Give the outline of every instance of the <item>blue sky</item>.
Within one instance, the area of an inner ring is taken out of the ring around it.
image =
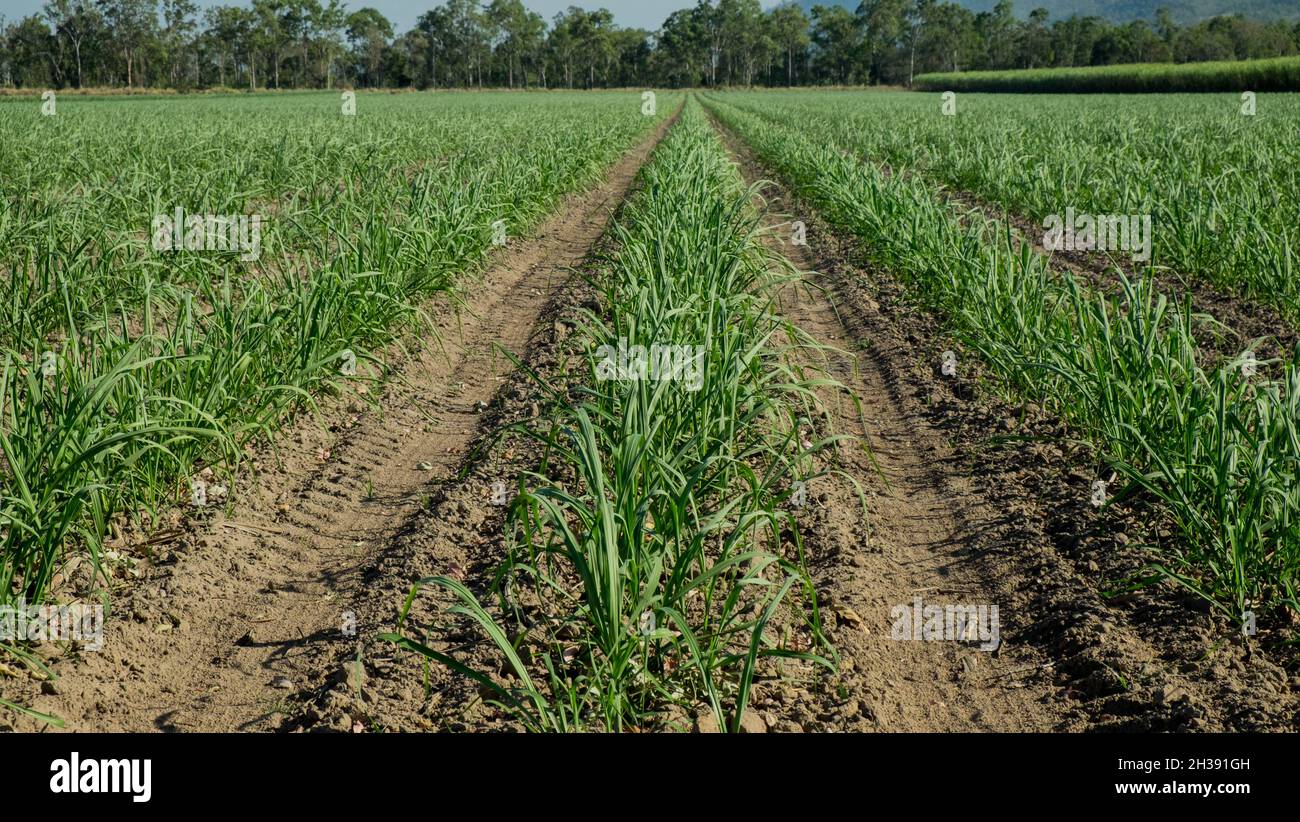
[[[695,5],[695,0],[575,0],[523,0],[526,6],[550,21],[555,14],[572,5],[593,9],[603,7],[611,11],[619,25],[627,27],[639,27],[654,30],[674,10]],[[423,12],[440,4],[440,0],[347,0],[346,5],[351,11],[367,6],[376,8],[393,22],[397,31],[402,32],[412,27],[416,18]],[[45,0],[0,0],[0,14],[10,21],[40,12]],[[249,5],[239,0],[196,0],[201,9],[215,5]],[[764,1],[765,8],[775,3]]]

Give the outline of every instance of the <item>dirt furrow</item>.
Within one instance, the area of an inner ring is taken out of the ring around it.
[[[824,362],[811,364],[838,380],[857,400],[822,393],[838,431],[858,438],[858,443],[838,449],[839,467],[863,486],[869,507],[863,524],[860,500],[849,485],[833,475],[810,485],[807,524],[817,531],[812,540],[824,548],[813,569],[819,593],[829,600],[835,646],[844,659],[840,683],[849,696],[830,701],[856,703],[857,716],[846,716],[842,704],[823,706],[845,729],[895,731],[1047,731],[1061,724],[1052,704],[1054,689],[1043,675],[1040,656],[1014,644],[981,651],[981,641],[904,641],[891,637],[896,606],[912,610],[917,605],[991,606],[999,603],[971,562],[981,535],[1004,515],[979,494],[943,431],[933,424],[901,377],[905,370],[872,325],[883,321],[878,316],[858,325],[842,310],[834,286],[814,271],[818,261],[808,245],[791,243],[793,232],[783,216],[783,193],[769,187],[765,211],[768,244],[803,272],[808,284],[785,289],[781,307],[782,313],[827,350]],[[726,141],[750,184],[762,176],[735,140]],[[971,688],[972,680],[988,680],[988,684]]]
[[[395,613],[388,588],[372,588],[367,575],[413,516],[419,513],[442,482],[452,480],[485,425],[482,414],[514,366],[501,350],[524,356],[543,308],[602,233],[670,119],[608,171],[603,184],[572,198],[531,237],[510,243],[481,281],[471,287],[470,310],[457,314],[438,308],[441,344],[421,344],[382,390],[377,404],[362,403],[369,396],[326,406],[315,420],[305,420],[289,431],[277,460],[265,459],[258,477],[237,491],[232,515],[215,515],[198,524],[143,574],[140,582],[114,600],[102,651],[70,654],[52,662],[58,680],[12,696],[37,709],[63,717],[69,730],[231,731],[277,729],[292,711],[294,694],[318,687],[322,672],[335,670],[359,640],[359,613]]]
[[[819,589],[830,593],[839,628],[835,636],[838,651],[853,660],[849,689],[869,706],[877,728],[889,731],[1050,730],[1059,722],[1048,707],[1053,689],[1036,676],[1034,683],[1010,674],[1034,671],[1042,661],[1010,642],[993,653],[981,651],[979,642],[900,641],[891,637],[896,606],[913,610],[918,599],[925,605],[997,606],[1006,609],[971,564],[981,537],[1003,514],[979,495],[944,432],[934,426],[899,380],[900,369],[888,350],[876,342],[871,326],[850,330],[835,307],[833,293],[792,288],[783,307],[788,317],[821,343],[842,349],[828,355],[828,371],[860,399],[860,412],[851,402],[837,402],[839,428],[863,439],[874,461],[857,448],[843,448],[846,469],[867,488],[869,540],[848,553],[851,567],[844,567],[843,558],[818,568]],[[841,483],[826,502],[838,518],[856,514],[854,496]],[[787,256],[800,270],[811,271],[813,262],[805,247],[787,247]],[[992,685],[972,689],[971,679],[992,679]],[[859,614],[863,624],[855,626],[844,614]]]

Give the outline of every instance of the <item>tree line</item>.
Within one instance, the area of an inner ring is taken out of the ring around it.
[[[472,87],[555,88],[724,86],[729,85],[908,84],[923,72],[1248,59],[1300,53],[1300,24],[1223,16],[1181,27],[1163,9],[1153,19],[1119,24],[1094,16],[1052,20],[1043,8],[1017,20],[1009,0],[980,13],[940,0],[864,0],[854,9],[814,4],[809,12],[789,2],[765,11],[758,0],[698,0],[697,6],[673,12],[656,31],[618,26],[609,10],[571,6],[548,22],[517,0],[448,0],[419,16],[414,28],[399,35],[385,16],[369,6],[350,11],[341,0],[254,0],[247,6],[216,6],[200,11],[193,0],[49,0],[41,12],[9,23],[0,18],[0,85],[24,88],[116,87],[192,89],[222,87],[255,89],[363,87],[467,88]]]

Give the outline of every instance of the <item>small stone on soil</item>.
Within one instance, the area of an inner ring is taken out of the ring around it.
[[[721,729],[716,718],[712,712],[705,712],[696,717],[696,733],[720,733]]]

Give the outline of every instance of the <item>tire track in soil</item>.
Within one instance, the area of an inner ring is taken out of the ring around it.
[[[837,430],[860,439],[838,449],[836,465],[860,482],[867,496],[869,513],[864,527],[859,497],[840,479],[826,477],[809,484],[809,525],[822,549],[811,567],[815,583],[833,618],[832,640],[842,659],[840,683],[850,696],[825,695],[822,717],[844,729],[919,732],[982,731],[1048,731],[1062,721],[1053,707],[1054,687],[1024,675],[1042,669],[1042,658],[1022,648],[1005,645],[993,653],[979,650],[977,642],[896,641],[890,638],[892,607],[922,601],[938,605],[998,605],[999,599],[972,564],[972,550],[1005,514],[981,496],[942,430],[933,424],[901,378],[908,366],[897,361],[898,354],[876,343],[893,335],[875,333],[883,319],[866,311],[853,318],[841,313],[834,287],[815,271],[818,262],[808,246],[786,243],[780,192],[769,187],[760,206],[766,229],[763,240],[804,274],[804,284],[788,287],[781,296],[781,313],[828,350],[823,362],[809,364],[836,379],[857,398],[857,405],[841,393],[820,392]],[[765,178],[736,138],[714,121],[748,185]],[[972,680],[988,681],[972,688]]]
[[[237,495],[238,509],[230,518],[219,514],[197,525],[175,550],[176,561],[150,567],[141,582],[113,601],[102,650],[53,659],[57,682],[16,695],[24,704],[63,717],[73,731],[206,731],[271,730],[284,725],[296,694],[314,688],[323,672],[335,670],[358,640],[343,633],[356,612],[393,614],[401,599],[392,602],[387,587],[371,588],[367,574],[442,482],[452,481],[484,425],[483,412],[514,366],[496,347],[524,356],[542,311],[603,232],[649,154],[677,118],[671,116],[606,172],[604,181],[586,193],[573,196],[529,237],[511,246],[469,290],[472,313],[456,316],[444,305],[435,309],[443,345],[422,345],[384,387],[378,408],[367,411],[356,403],[326,403],[317,417],[336,416],[328,432],[310,418],[296,423],[277,462]],[[23,730],[46,728],[19,718]]]
[[[972,402],[979,369],[956,382],[940,381],[938,366],[918,366],[917,356],[934,359],[943,341],[942,330],[907,305],[898,286],[878,271],[874,298],[857,283],[856,253],[815,216],[805,217],[813,247],[780,247],[801,270],[816,267],[826,295],[792,306],[790,317],[820,340],[848,350],[861,343],[860,375],[846,380],[846,362],[834,363],[832,373],[862,397],[876,459],[905,498],[890,500],[887,490],[876,490],[870,527],[886,559],[899,552],[884,530],[898,526],[905,542],[916,527],[924,534],[942,533],[926,477],[895,482],[900,467],[917,466],[953,494],[954,534],[965,534],[966,546],[930,540],[931,560],[908,568],[910,574],[938,572],[934,601],[989,601],[1001,605],[1002,654],[976,653],[980,668],[958,673],[957,700],[972,698],[969,691],[1014,689],[996,710],[1028,710],[1024,717],[991,715],[977,703],[969,723],[944,695],[954,693],[943,656],[887,657],[893,647],[931,644],[890,642],[866,664],[883,665],[881,674],[850,673],[845,681],[864,701],[863,714],[884,730],[943,730],[936,718],[956,722],[950,729],[1030,730],[1213,731],[1295,730],[1300,719],[1300,678],[1289,674],[1285,665],[1241,641],[1233,627],[1217,623],[1201,602],[1173,587],[1149,588],[1109,600],[1100,593],[1142,567],[1148,559],[1125,533],[1142,533],[1151,523],[1151,512],[1120,506],[1101,516],[1085,505],[1090,474],[1081,473],[1070,449],[1053,444],[1070,439],[1064,427],[1027,405],[1016,411],[996,402]],[[852,596],[863,584],[900,593],[897,569],[877,577],[830,563],[819,570],[818,590],[830,594],[834,613],[841,590]],[[747,180],[773,180],[738,137],[714,121]],[[795,213],[795,200],[784,187],[768,186],[766,211]],[[866,630],[888,634],[887,615],[861,612]],[[850,469],[862,482],[880,484],[862,458],[853,456]],[[858,546],[849,559],[859,570],[873,566],[872,555]],[[915,706],[894,705],[895,724],[886,723],[879,706],[906,701]],[[919,710],[928,692],[948,713]],[[850,510],[857,500],[844,493],[830,506]],[[879,416],[891,406],[915,426]],[[856,435],[863,427],[850,418],[840,424]],[[1000,655],[1021,656],[1021,665],[1004,664]],[[833,636],[844,654],[844,628]],[[983,594],[945,592],[967,586]],[[864,645],[854,631],[849,649]],[[932,675],[938,685],[918,689]],[[912,501],[926,502],[909,515]]]
[[[552,386],[575,385],[568,335],[583,322],[582,311],[598,309],[599,300],[586,278],[613,247],[608,229],[563,288],[553,294],[530,341],[521,369],[511,371],[485,413],[487,420],[454,481],[436,488],[428,504],[408,520],[385,552],[364,570],[369,599],[358,604],[356,642],[343,657],[327,660],[315,678],[320,686],[297,696],[288,728],[315,731],[421,731],[484,732],[525,730],[515,718],[489,705],[477,683],[437,663],[426,666],[417,654],[401,652],[378,635],[395,627],[395,609],[404,602],[416,580],[443,574],[460,580],[500,625],[514,624],[499,606],[496,574],[507,551],[507,507],[491,500],[495,484],[504,481],[509,497],[524,474],[544,470],[545,447],[517,432],[499,438],[495,434],[515,425],[536,429],[550,424],[542,409],[550,399],[538,379]],[[508,680],[513,676],[481,629],[464,618],[451,617],[447,610],[459,601],[437,586],[423,589],[414,600],[403,631],[475,670]]]

